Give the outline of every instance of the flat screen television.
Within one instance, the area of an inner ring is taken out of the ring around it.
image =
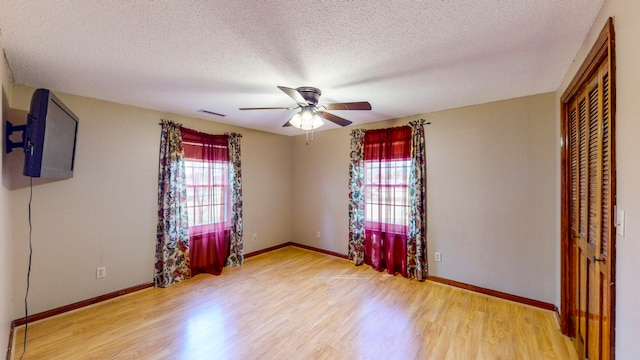
[[[37,89],[32,96],[30,110],[24,135],[24,146],[25,158],[23,174],[30,177],[51,178],[73,178],[76,143],[79,118],[68,108],[50,91],[46,89]]]

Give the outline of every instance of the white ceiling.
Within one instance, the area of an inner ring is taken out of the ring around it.
[[[353,125],[546,92],[556,91],[604,0],[523,0],[337,1],[181,0],[132,1],[66,0],[0,0],[0,35],[13,79],[17,83],[195,117],[286,135],[299,135],[301,130],[281,127],[293,114],[293,110],[239,111],[238,107],[296,106],[295,102],[276,87],[315,86],[323,91],[319,103],[369,101],[373,111],[331,111],[352,121]],[[197,113],[198,108],[228,115],[220,117]],[[331,123],[320,130],[337,127]]]

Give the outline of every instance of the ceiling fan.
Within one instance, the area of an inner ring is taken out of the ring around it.
[[[283,127],[292,126],[304,130],[313,130],[318,128],[324,124],[320,117],[342,126],[351,125],[351,121],[327,112],[327,110],[371,110],[371,106],[369,102],[359,102],[337,103],[318,105],[318,101],[321,94],[320,89],[308,86],[295,88],[290,88],[282,86],[277,87],[296,102],[298,106],[292,107],[264,107],[242,108],[238,110],[256,110],[279,109],[285,109],[289,110],[300,109],[292,118],[283,125]]]

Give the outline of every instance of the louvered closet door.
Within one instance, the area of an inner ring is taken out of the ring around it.
[[[611,166],[611,114],[610,105],[608,61],[606,59],[593,76],[569,103],[568,126],[569,174],[569,213],[570,235],[573,299],[571,309],[571,324],[575,332],[574,342],[580,356],[591,359],[609,359],[610,299],[610,268],[609,264],[610,252],[609,241],[612,235],[612,227]]]

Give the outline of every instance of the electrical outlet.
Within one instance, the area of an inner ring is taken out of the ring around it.
[[[441,262],[442,261],[441,254],[440,252],[435,252],[434,257],[435,257],[435,261],[437,262]]]
[[[316,239],[320,239],[321,233],[320,235],[320,231],[317,231],[316,237],[318,238]]]
[[[253,234],[252,239],[254,242],[257,241],[257,234]]]
[[[96,278],[105,278],[106,276],[106,267],[98,267],[96,270]]]

